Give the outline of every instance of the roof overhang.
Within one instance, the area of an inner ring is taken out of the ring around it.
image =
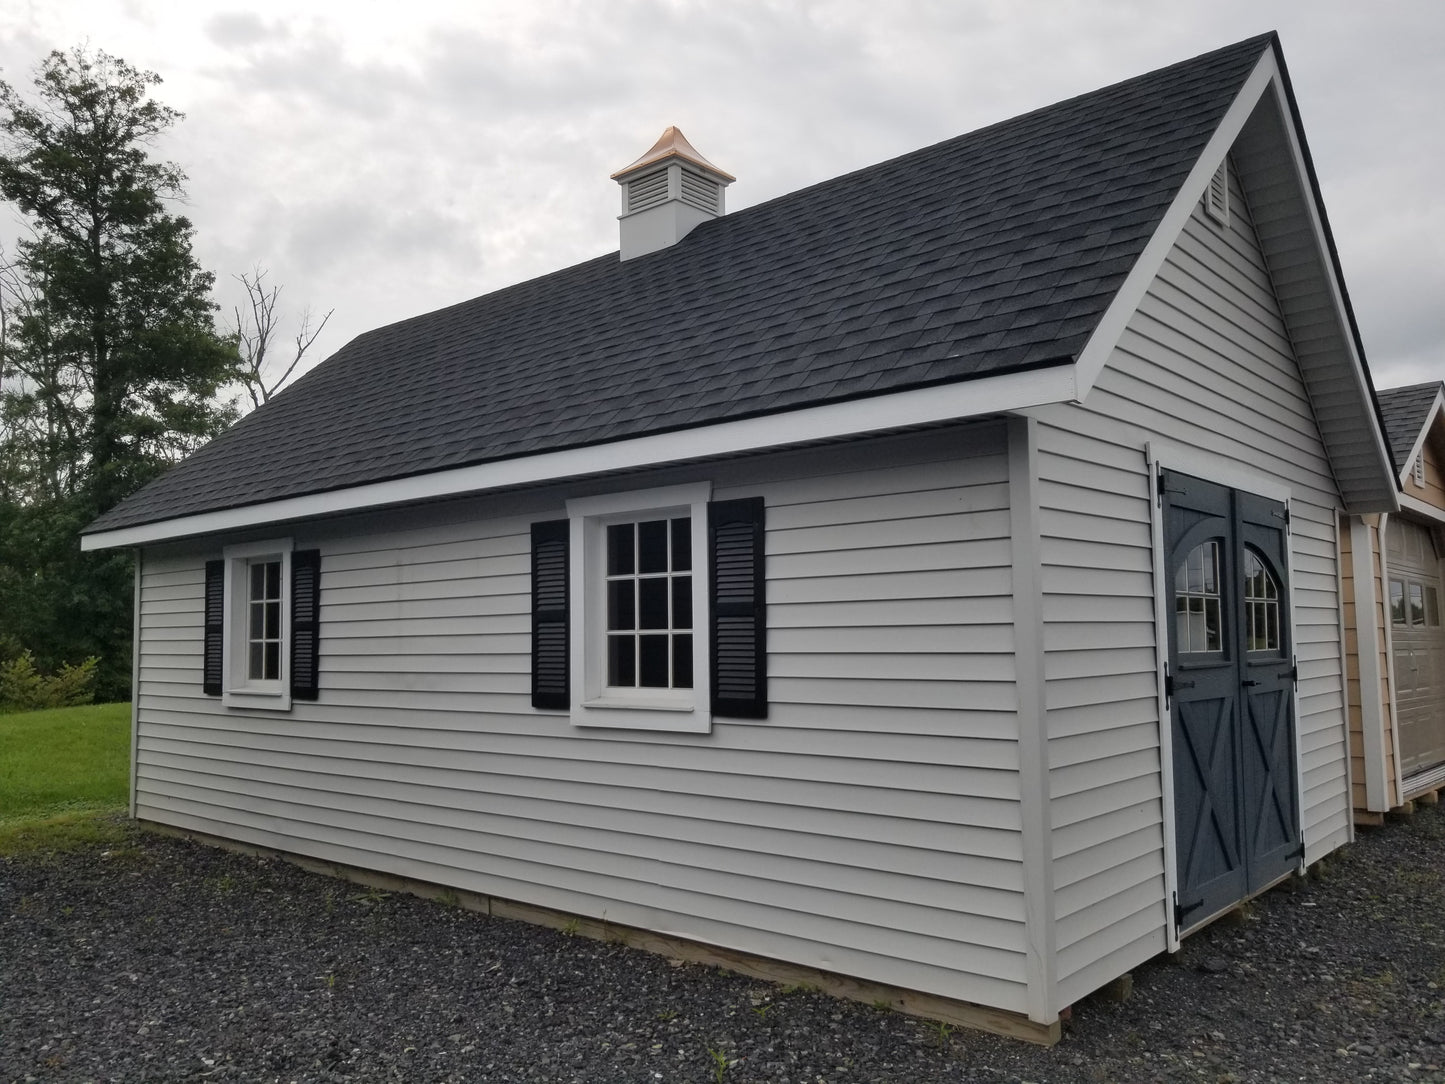
[[[1081,354],[1078,365],[1079,395],[1084,398],[1093,386],[1220,164],[1231,152],[1249,206],[1344,507],[1351,512],[1393,511],[1399,507],[1395,473],[1354,317],[1289,82],[1276,42],[1266,50],[1205,148]]]
[[[138,546],[203,535],[529,485],[856,436],[1002,413],[1076,399],[1074,362],[1067,360],[1057,365],[847,401],[602,444],[468,466],[86,534],[80,539],[83,551]]]

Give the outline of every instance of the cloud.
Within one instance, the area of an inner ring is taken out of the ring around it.
[[[203,24],[203,30],[211,41],[222,48],[252,46],[272,40],[278,35],[284,36],[288,33],[284,25],[266,22],[253,13],[223,13],[215,15]]]

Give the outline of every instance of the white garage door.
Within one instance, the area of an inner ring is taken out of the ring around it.
[[[1387,531],[1389,582],[1397,712],[1401,749],[1402,771],[1406,778],[1445,763],[1445,633],[1441,613],[1442,588],[1440,559],[1431,529],[1397,517],[1389,521]]]

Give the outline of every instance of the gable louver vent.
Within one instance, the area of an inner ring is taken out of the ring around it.
[[[612,176],[622,187],[622,213],[620,217],[620,259],[627,260],[675,245],[700,224],[724,213],[724,188],[735,179],[703,158],[676,127],[669,127],[645,155]]]
[[[1228,163],[1226,159],[1213,174],[1205,193],[1205,210],[1209,217],[1222,225],[1228,225],[1229,208]]]

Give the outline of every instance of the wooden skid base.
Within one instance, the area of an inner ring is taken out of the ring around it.
[[[827,994],[928,1019],[1048,1046],[1059,1042],[1062,1022],[1040,1023],[1014,1013],[865,980],[677,937],[432,883],[349,866],[148,821],[137,822],[147,830],[249,855],[281,859],[312,872],[387,891],[416,895],[497,918],[518,920],[549,927],[566,933],[622,944],[691,963],[712,966],[774,983],[814,988]]]
[[[1352,812],[1355,825],[1366,827],[1381,827],[1385,822],[1385,813],[1369,811],[1356,809]]]

